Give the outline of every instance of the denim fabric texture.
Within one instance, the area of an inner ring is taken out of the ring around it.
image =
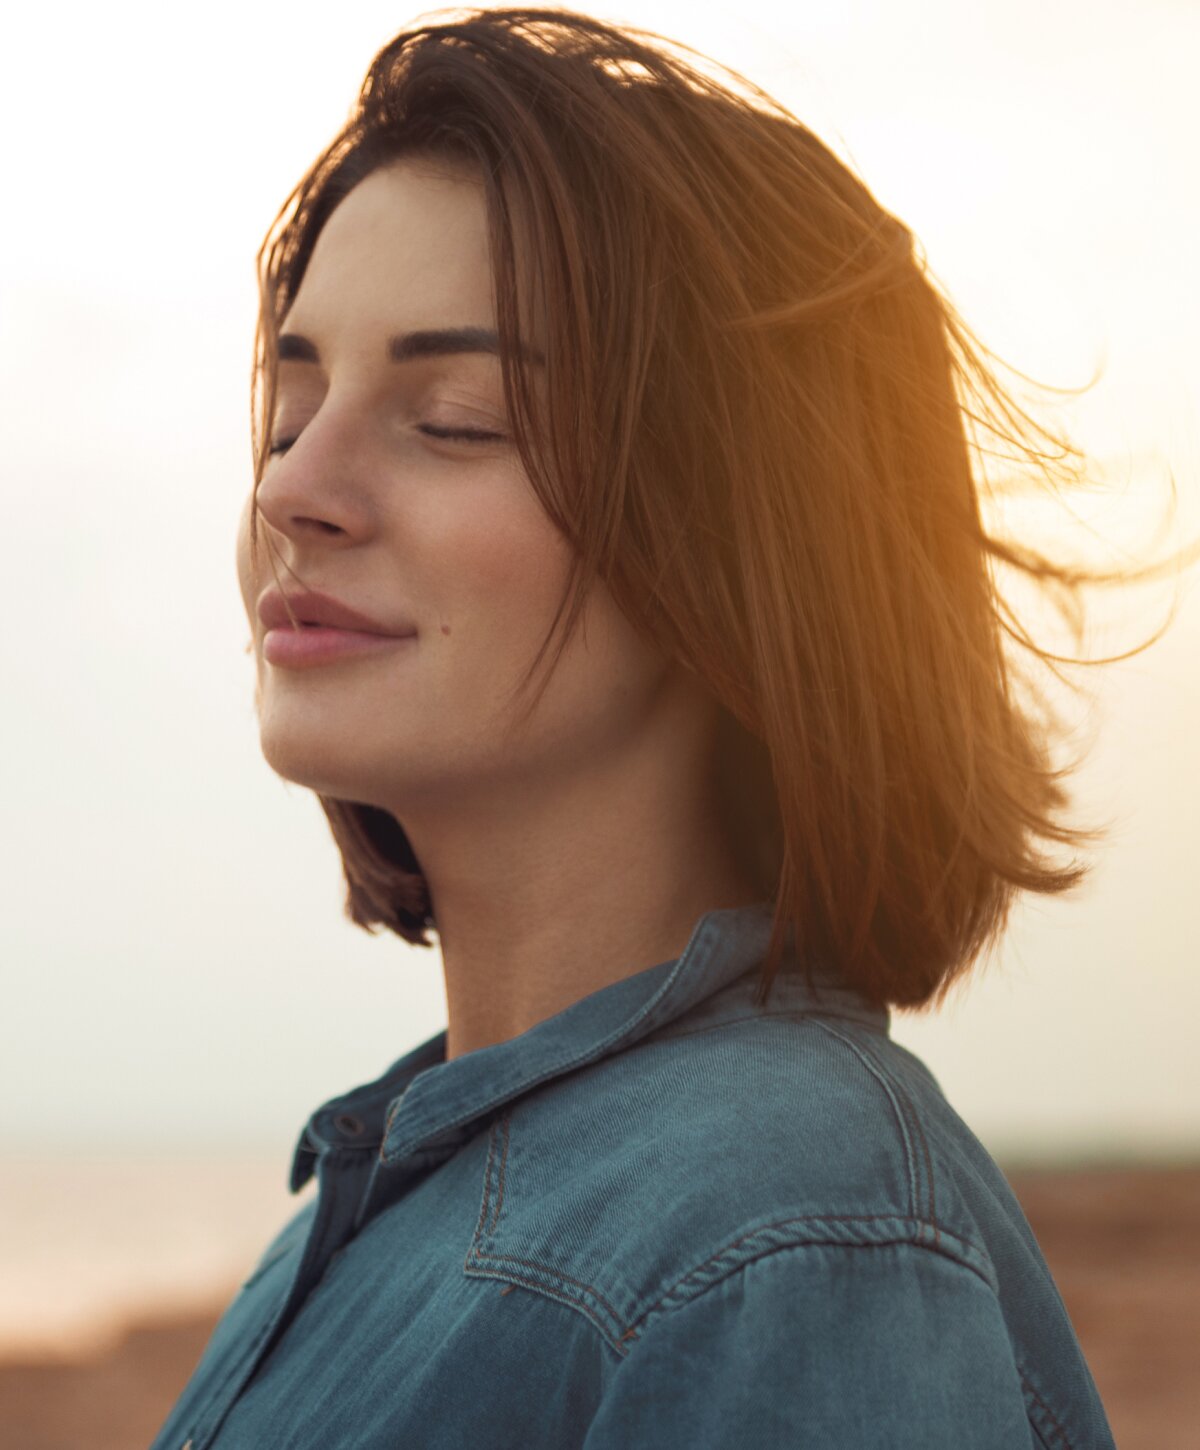
[[[228,1307],[150,1450],[528,1450],[533,1447],[592,1450],[766,1450],[1115,1450],[1101,1400],[1056,1285],[1008,1181],[920,1060],[889,1037],[890,1017],[823,970],[812,990],[788,957],[764,1008],[751,1000],[771,930],[768,904],[701,915],[682,955],[598,991],[516,1037],[446,1061],[444,1031],[415,1048],[375,1081],[331,1100],[312,1114],[296,1147],[289,1185],[298,1192],[315,1173],[319,1191],[283,1226]]]

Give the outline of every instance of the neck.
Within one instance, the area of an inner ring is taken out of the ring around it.
[[[447,810],[445,800],[425,818],[408,813],[401,818],[428,882],[442,956],[448,1012],[447,1059],[512,1038],[596,991],[682,953],[698,917],[709,910],[752,904],[763,896],[740,867],[722,826],[715,790],[696,790],[696,780],[707,780],[703,754],[705,737],[697,734],[694,751],[635,749],[609,761],[593,759],[555,779],[542,770],[537,778]]]

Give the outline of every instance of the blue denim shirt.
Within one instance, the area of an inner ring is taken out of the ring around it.
[[[284,1225],[225,1312],[151,1450],[492,1450],[566,1446],[594,1450],[810,1447],[814,1450],[1114,1450],[1106,1415],[1058,1290],[1009,1183],[919,1059],[889,1038],[889,1015],[823,972],[813,993],[793,968],[778,975],[765,1008],[750,1001],[772,925],[767,904],[703,914],[682,955],[599,990],[514,1038],[446,1060],[444,1031],[412,1050],[377,1080],[329,1101],[308,1119],[289,1179],[296,1192],[316,1173],[319,1191]]]

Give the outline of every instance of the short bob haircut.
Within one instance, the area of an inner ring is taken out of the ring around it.
[[[470,162],[485,186],[506,406],[516,448],[545,511],[575,547],[571,576],[550,630],[519,690],[526,690],[566,614],[554,668],[596,576],[639,630],[706,684],[723,709],[718,781],[731,841],[776,917],[755,1000],[766,1002],[789,935],[808,980],[821,959],[876,1005],[937,1007],[982,948],[996,944],[1017,890],[1057,894],[1078,884],[1089,865],[1053,866],[1036,851],[1039,839],[1078,844],[1103,836],[1056,819],[1069,800],[1049,754],[1051,714],[1005,657],[1004,633],[1048,664],[995,587],[995,560],[1062,590],[1131,577],[1069,568],[983,531],[974,461],[983,437],[1007,445],[1005,457],[1053,484],[1055,463],[1079,452],[1034,422],[983,363],[984,349],[933,282],[907,228],[792,114],[734,71],[714,80],[708,59],[650,32],[616,27],[562,9],[461,10],[402,31],[372,60],[350,119],[282,205],[258,253],[260,303],[251,391],[255,494],[266,462],[276,389],[277,337],[322,226],[349,191],[377,167],[410,155]],[[436,921],[417,857],[395,816],[368,804],[319,796],[344,862],[349,920],[426,946]],[[517,346],[525,310],[515,233],[527,248],[546,321],[546,399],[541,404]]]

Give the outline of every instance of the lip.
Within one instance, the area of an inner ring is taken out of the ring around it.
[[[314,625],[326,627],[311,633],[324,633],[331,629],[396,639],[417,635],[416,627],[407,621],[394,626],[378,621],[331,596],[315,590],[300,590],[286,596],[292,613],[301,625]],[[282,592],[273,585],[260,598],[257,608],[258,616],[265,630],[286,630],[293,635],[309,633],[292,627]]]
[[[391,635],[321,626],[296,629],[289,626],[269,629],[263,637],[262,651],[264,660],[270,665],[292,669],[303,669],[361,655],[382,653],[415,646],[417,634]]]

